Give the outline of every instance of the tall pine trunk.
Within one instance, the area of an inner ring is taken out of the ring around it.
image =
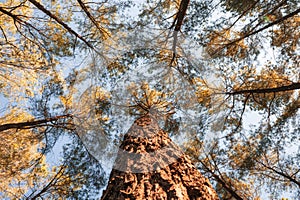
[[[215,200],[219,199],[216,193],[213,189],[209,181],[197,170],[188,157],[181,151],[179,147],[172,142],[167,133],[160,128],[155,118],[151,115],[147,114],[136,120],[125,136],[118,153],[112,172],[111,172],[108,185],[101,198],[103,200],[121,200],[125,199],[148,200],[165,199],[196,200]]]

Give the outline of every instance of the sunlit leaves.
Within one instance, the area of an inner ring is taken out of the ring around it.
[[[250,168],[250,170],[253,166],[254,161],[252,158],[256,153],[257,148],[259,141],[261,138],[261,136],[257,136],[257,138],[253,138],[248,140],[246,143],[238,142],[235,144],[233,144],[231,152],[228,152],[229,165],[234,169],[246,168]]]
[[[257,89],[264,88],[275,88],[291,84],[289,77],[280,73],[280,71],[269,69],[264,69],[258,74],[254,76],[255,71],[254,69],[251,71],[246,71],[243,73],[243,78],[239,77],[234,77],[241,80],[236,80],[236,85],[233,86],[233,90],[236,91]],[[254,109],[261,109],[268,108],[270,105],[273,106],[279,107],[285,104],[289,101],[293,91],[283,91],[285,92],[270,93],[266,93],[258,94],[252,93],[249,99],[252,103],[251,108]],[[275,105],[271,105],[272,102]]]
[[[108,121],[108,113],[110,105],[110,94],[102,88],[98,86],[95,87],[92,87],[87,89],[80,97],[79,101],[74,101],[72,107],[74,114],[79,121],[78,125],[84,127],[84,125],[87,125],[87,129],[93,127],[92,124],[96,123],[97,125],[97,121],[101,123]]]
[[[208,44],[207,45],[207,50],[210,56],[214,57],[222,55],[226,56],[231,57],[245,58],[247,51],[248,46],[246,45],[244,40],[240,40],[233,43],[235,39],[240,37],[244,35],[243,34],[236,31],[234,31],[230,29],[226,29],[219,32],[215,32],[211,33],[208,37],[210,40]]]
[[[60,25],[55,24],[50,20],[46,25],[45,23],[45,28],[43,31],[47,32],[51,32],[53,34],[50,34],[44,44],[47,48],[47,51],[60,56],[68,56],[72,55],[72,51],[71,53],[72,48],[73,38],[68,37],[69,35],[67,30],[59,30],[61,29]]]
[[[115,27],[111,26],[111,23],[113,23],[115,19],[118,9],[116,5],[111,5],[104,1],[105,2],[86,2],[79,0],[77,2],[79,6],[79,8],[84,16],[83,20],[81,20],[78,22],[84,26],[79,27],[88,37],[94,45],[100,44],[104,41],[108,39],[112,36],[111,31],[111,29],[115,29]],[[113,24],[116,25],[118,24]]]
[[[196,137],[194,138],[192,138],[194,139],[190,141],[185,143],[185,152],[189,155],[190,155],[193,162],[197,162],[200,160],[198,160],[201,155],[201,151],[205,150],[203,148],[203,141],[201,141]]]
[[[223,0],[227,10],[235,11],[241,13],[245,11],[251,7],[252,5],[256,3],[256,1],[254,0],[249,0],[251,1],[247,0]]]
[[[169,115],[173,113],[173,108],[172,103],[168,102],[167,97],[168,97],[166,93],[158,91],[154,89],[151,89],[149,85],[147,85],[149,84],[144,82],[139,88],[135,85],[131,85],[129,89],[129,91],[131,91],[133,98],[133,102],[131,102],[131,106],[133,109],[133,113],[141,114],[151,112],[157,112],[164,115]]]
[[[35,194],[54,178],[57,182],[49,187],[43,197],[73,196],[87,198],[85,186],[94,181],[87,175],[91,166],[85,163],[90,161],[82,145],[77,149],[78,141],[64,149],[69,153],[64,154],[68,167],[64,166],[51,169],[46,164],[45,158],[39,151],[43,146],[41,132],[51,129],[46,138],[47,150],[51,149],[59,137],[65,133],[69,135],[80,135],[84,142],[105,161],[104,148],[109,158],[114,151],[106,147],[118,140],[127,125],[127,119],[155,110],[171,120],[164,123],[171,136],[175,132],[189,142],[185,146],[188,153],[194,156],[194,161],[206,164],[211,168],[200,167],[217,182],[218,191],[223,198],[230,198],[227,185],[244,199],[258,197],[253,189],[259,185],[274,187],[285,176],[280,192],[291,187],[293,181],[285,177],[297,179],[298,154],[286,155],[289,151],[288,146],[297,146],[299,135],[299,93],[294,90],[270,92],[270,89],[278,88],[299,82],[299,15],[295,14],[286,18],[282,18],[297,9],[299,3],[295,1],[244,1],[229,0],[219,1],[191,1],[188,8],[176,45],[177,54],[172,61],[174,50],[172,48],[173,32],[170,28],[178,12],[181,1],[83,1],[79,0],[65,1],[40,1],[42,5],[55,16],[78,32],[77,37],[55,20],[29,1],[8,0],[0,3],[0,82],[1,94],[9,104],[3,115],[1,123],[25,121],[35,119],[32,115],[40,117],[66,113],[74,117],[50,125],[64,128],[60,130],[39,127],[34,129],[4,131],[0,133],[2,163],[1,174],[25,185],[17,192],[15,187],[9,188],[6,181],[1,187],[16,194],[23,194],[35,190]],[[90,48],[89,43],[99,52],[82,51]],[[18,108],[30,110],[32,114],[26,114]],[[29,160],[34,160],[40,164],[34,167]],[[34,178],[27,171],[39,175]],[[80,42],[80,36],[88,42]],[[72,133],[74,123],[77,131]],[[274,169],[284,173],[279,175]],[[203,51],[209,55],[204,58]],[[72,62],[66,60],[67,55]]]
[[[296,43],[293,38],[297,38],[297,30],[295,35],[292,35],[293,30],[295,30],[295,23],[291,23],[290,21],[298,21],[293,19],[298,17],[299,10],[294,10],[297,8],[297,4],[293,1],[232,1],[225,0],[222,8],[226,8],[229,12],[220,12],[221,15],[220,20],[215,20],[214,27],[208,32],[209,40],[207,49],[211,56],[223,59],[227,57],[244,58],[250,58],[264,52],[266,48],[270,48],[268,43],[269,43],[283,52],[287,52],[291,55],[291,51],[295,51]],[[288,45],[279,46],[278,43],[282,44],[289,39]],[[285,33],[286,30],[292,30],[288,33]],[[288,24],[293,26],[285,26]],[[222,57],[221,55],[225,55],[226,57]]]
[[[0,196],[16,198],[14,197],[20,197],[26,193],[28,189],[29,189],[35,185],[37,181],[48,175],[48,171],[45,161],[45,157],[37,150],[42,148],[44,145],[40,140],[39,136],[33,130],[29,129],[22,130],[15,129],[11,129],[0,132],[0,158],[1,162],[0,167],[0,176],[1,180],[0,187],[1,192]],[[20,122],[32,120],[32,116],[24,112],[12,110],[12,112],[5,116],[0,119],[0,123],[2,124],[14,122]]]
[[[213,92],[214,94],[213,88],[211,88],[205,80],[199,78],[195,78],[194,81],[194,82],[197,87],[196,94],[198,98],[198,102],[208,107],[212,102],[211,103],[213,96],[212,98]]]
[[[153,2],[149,1],[145,4],[143,4],[143,8],[141,13],[139,15],[139,22],[136,22],[139,24],[143,26],[145,26],[149,24],[154,25],[150,22],[154,22],[154,24],[158,24],[161,25],[165,23],[165,20],[167,18],[175,19],[175,15],[180,5],[181,1],[177,0],[176,1],[164,0],[165,1],[161,1]],[[164,18],[161,17],[166,17]]]
[[[241,180],[238,178],[231,178],[226,174],[225,173],[220,175],[225,183],[229,185],[226,186],[229,187],[231,190],[236,191],[238,196],[242,199],[251,199],[260,200],[260,199],[257,195],[255,189],[252,184],[249,184],[245,181]],[[229,199],[233,198],[233,196],[229,191],[225,190],[224,191],[224,186],[222,186],[219,182],[216,187],[217,187],[217,190],[220,189],[220,193],[219,194],[221,199]],[[252,183],[254,182],[252,181],[251,181]]]
[[[39,80],[48,72],[53,69],[52,67],[58,63],[50,52],[53,52],[49,43],[55,43],[56,48],[67,49],[69,45],[61,41],[68,41],[62,38],[65,32],[62,32],[60,27],[56,27],[55,30],[50,27],[56,26],[47,19],[42,20],[40,17],[34,17],[35,9],[28,1],[7,1],[1,4],[0,28],[1,26],[0,39],[1,46],[0,51],[0,68],[0,83],[5,83],[5,89],[2,91],[10,101],[20,101],[27,97],[33,97],[37,91],[36,90],[41,86]],[[46,34],[47,30],[52,31],[52,34]]]
[[[300,30],[299,32],[300,20],[300,16],[296,15],[287,20],[277,28],[273,31],[272,41],[272,45],[279,47],[283,47],[283,52],[287,52],[289,55],[294,54],[297,49],[299,46]]]

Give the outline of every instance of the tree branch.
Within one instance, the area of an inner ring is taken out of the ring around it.
[[[77,2],[78,2],[80,6],[88,17],[97,28],[104,36],[108,36],[109,34],[106,30],[99,26],[99,25],[95,19],[88,10],[88,9],[85,5],[81,0],[77,0]]]
[[[186,14],[186,13],[190,0],[182,0],[180,4],[179,11],[178,11],[171,27],[169,28],[172,29],[175,25],[175,28],[173,34],[173,43],[172,48],[173,54],[170,65],[173,63],[176,57],[176,49],[177,43],[178,33],[180,30],[183,23],[183,20]]]
[[[282,176],[290,181],[294,183],[299,187],[300,187],[300,182],[298,181],[294,178],[289,175],[288,175],[273,168],[269,166],[268,166],[262,162],[257,160],[256,161],[268,169],[272,171],[281,176]]]
[[[63,175],[63,171],[66,167],[64,165],[62,166],[61,166],[59,170],[50,181],[50,182],[47,183],[37,194],[32,197],[30,196],[34,194],[34,192],[25,199],[29,199],[33,200],[39,198],[41,198],[42,194],[46,192],[50,187],[54,185],[57,180]]]
[[[249,33],[244,36],[233,41],[225,45],[230,45],[241,40],[246,38],[250,36],[258,33],[266,29],[283,21],[299,13],[300,12],[300,8],[291,13],[267,25],[255,31]]]
[[[84,38],[75,31],[65,23],[59,18],[53,14],[42,5],[38,2],[35,0],[28,0],[33,4],[37,7],[37,8],[43,12],[51,18],[53,19],[59,24],[67,30],[67,31],[75,36],[85,43],[86,45],[98,53],[96,49]]]
[[[0,132],[10,129],[27,129],[37,127],[35,126],[45,125],[49,122],[59,121],[57,120],[67,118],[72,116],[70,115],[60,115],[62,116],[57,116],[40,120],[30,121],[26,122],[12,123],[4,124],[0,125]]]
[[[213,53],[213,55],[215,54],[225,47],[228,46],[235,44],[235,43],[240,41],[251,36],[260,32],[270,27],[280,23],[281,22],[289,18],[295,16],[293,15],[297,15],[300,11],[300,8],[298,8],[298,9],[286,15],[281,18],[274,21],[275,22],[270,23],[263,27],[255,31],[249,32],[243,36],[232,41],[228,43],[224,44],[224,47],[220,48]]]
[[[228,186],[228,185],[225,181],[212,170],[207,166],[206,165],[204,162],[199,159],[198,160],[202,165],[215,179],[219,184],[221,184],[224,189],[232,195],[235,199],[239,200],[243,200],[243,198],[238,195],[240,194],[237,194],[231,186]]]
[[[277,87],[276,88],[272,88],[256,89],[243,90],[230,92],[226,92],[225,94],[230,95],[247,94],[254,94],[271,93],[282,92],[287,91],[300,89],[300,82],[296,83],[293,83],[289,85]]]
[[[175,29],[173,30],[177,31],[180,31],[181,27],[183,23],[183,20],[186,14],[186,13],[190,0],[182,0],[180,4],[179,10],[177,14],[174,22],[176,22]]]

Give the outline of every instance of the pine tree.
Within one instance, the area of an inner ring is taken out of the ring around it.
[[[152,113],[148,113],[138,118],[124,136],[124,139],[120,147],[112,172],[111,172],[108,185],[101,198],[103,200],[138,199],[176,199],[187,200],[191,199],[206,200],[212,200],[219,199],[216,193],[212,187],[208,179],[203,176],[195,167],[188,156],[183,153],[177,145],[173,143],[167,133],[160,128],[158,124],[157,117]]]

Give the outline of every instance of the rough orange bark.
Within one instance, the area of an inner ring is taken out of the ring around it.
[[[148,114],[136,120],[125,136],[119,150],[118,155],[111,173],[108,185],[102,196],[101,200],[123,200],[127,199],[146,200],[166,199],[195,200],[215,200],[219,199],[216,193],[213,189],[209,181],[197,170],[188,157],[182,152],[178,146],[173,143],[166,132],[160,129],[155,117]]]

